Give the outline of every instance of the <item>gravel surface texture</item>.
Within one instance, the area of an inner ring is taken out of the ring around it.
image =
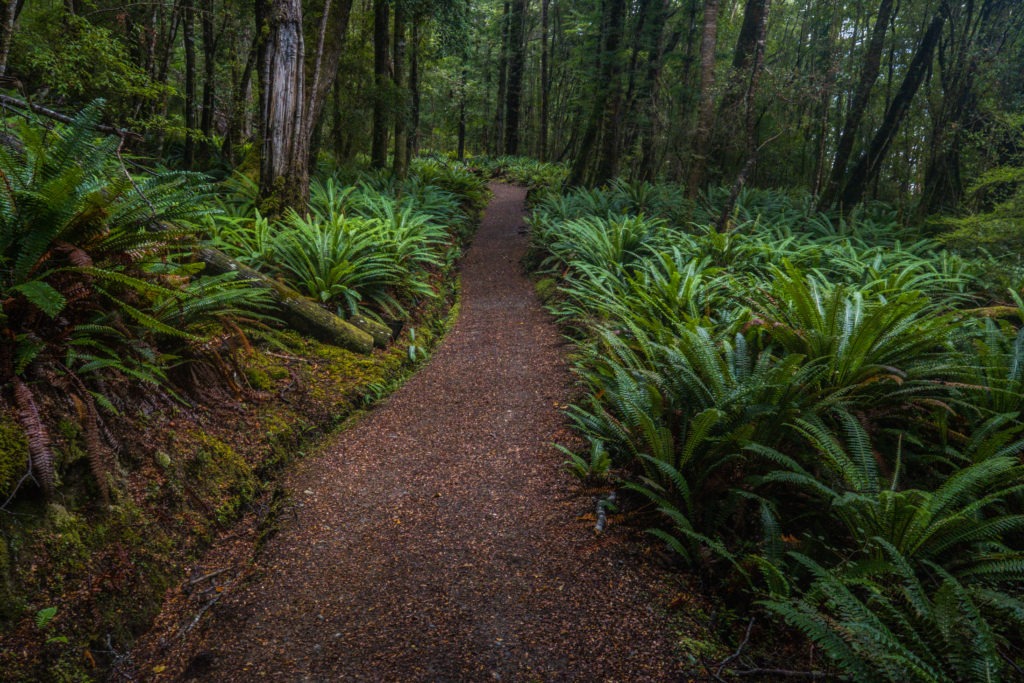
[[[494,198],[462,266],[462,308],[459,320],[427,366],[320,455],[301,462],[286,483],[295,502],[247,577],[227,590],[187,638],[159,653],[161,679],[224,681],[676,681],[679,664],[673,634],[659,605],[658,575],[621,529],[596,537],[584,517],[594,505],[561,470],[562,457],[550,444],[566,437],[561,410],[573,389],[559,332],[537,302],[519,263],[526,247],[522,189],[494,183]]]

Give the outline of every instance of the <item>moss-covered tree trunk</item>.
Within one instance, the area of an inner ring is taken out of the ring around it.
[[[198,257],[205,265],[208,272],[215,274],[234,272],[254,286],[268,289],[277,306],[277,315],[290,327],[324,342],[360,353],[369,353],[374,346],[385,346],[390,340],[392,331],[387,327],[358,315],[350,321],[344,320],[282,283],[237,262],[221,252],[210,248],[203,248],[197,253]]]
[[[309,136],[304,125],[305,88],[304,47],[301,0],[258,0],[257,5],[258,25],[264,37],[260,52],[261,165],[260,170],[260,193],[266,213],[278,213],[285,207],[303,207],[307,201],[309,188],[308,163]]]

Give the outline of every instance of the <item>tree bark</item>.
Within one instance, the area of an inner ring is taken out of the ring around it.
[[[734,52],[733,69],[737,71],[743,71],[749,67],[757,52],[761,33],[767,21],[770,0],[747,0],[745,7],[741,29]]]
[[[622,126],[623,89],[622,84],[622,61],[619,52],[622,46],[626,11],[626,0],[606,0],[608,9],[606,38],[604,48],[606,63],[604,76],[607,89],[601,123],[600,140],[600,152],[594,178],[594,184],[606,182],[618,175]]]
[[[643,110],[640,134],[640,158],[637,176],[642,180],[653,181],[657,174],[659,163],[656,145],[660,130],[660,99],[659,94],[661,73],[664,67],[665,57],[681,39],[681,33],[677,32],[666,38],[664,28],[668,18],[670,6],[669,0],[654,0],[651,19],[648,23],[649,42],[647,68],[643,83],[644,96],[640,103]]]
[[[419,20],[414,19],[411,28],[409,71],[409,102],[410,108],[408,120],[408,130],[406,150],[407,160],[412,158],[419,152],[419,132],[421,113],[420,75],[419,66],[420,42]]]
[[[465,155],[466,129],[467,120],[466,109],[466,90],[465,86],[468,75],[465,64],[461,71],[459,87],[459,112],[457,138],[457,157],[460,161],[464,159]]]
[[[183,163],[186,168],[193,168],[195,161],[195,139],[194,134],[197,128],[196,111],[196,55],[194,33],[194,0],[182,0],[182,19],[185,60],[184,110],[185,134],[183,156]]]
[[[7,64],[19,6],[18,0],[8,0],[4,5],[2,20],[2,24],[0,24],[0,76],[6,75]]]
[[[712,126],[715,107],[714,91],[715,77],[715,54],[717,42],[718,0],[705,0],[704,8],[703,33],[700,52],[701,66],[700,104],[696,129],[692,146],[693,151],[689,176],[686,189],[688,198],[696,198],[703,187],[708,150],[710,146]]]
[[[550,0],[542,0],[541,11],[541,44],[540,67],[540,111],[539,134],[539,157],[541,161],[547,161],[548,153],[548,139],[550,95],[550,62],[549,27],[549,10]]]
[[[856,135],[870,99],[870,95],[879,73],[885,34],[893,12],[894,0],[881,0],[876,19],[866,50],[858,84],[854,92],[853,100],[847,113],[838,144],[831,172],[822,200],[822,205],[827,206],[832,204],[837,197],[851,156]]]
[[[503,5],[503,12],[501,29],[500,52],[498,66],[498,73],[496,107],[494,126],[493,144],[495,154],[504,149],[505,135],[506,92],[507,86],[510,32],[510,2],[506,1]]]
[[[372,118],[372,134],[371,165],[375,168],[385,168],[387,164],[388,131],[387,124],[386,97],[390,80],[389,60],[389,5],[387,0],[374,0],[374,65],[375,83]]]
[[[932,108],[932,133],[925,170],[921,201],[917,210],[919,217],[923,218],[930,213],[954,211],[961,202],[964,192],[962,173],[962,149],[968,132],[978,127],[979,96],[975,84],[976,76],[988,70],[1006,36],[1019,28],[1024,22],[1016,10],[1018,3],[1014,0],[985,0],[978,6],[971,2],[957,7],[953,19],[948,24],[949,29],[937,47],[938,74],[942,89],[942,98],[938,107]]]
[[[931,21],[919,44],[898,91],[887,109],[882,123],[873,137],[866,153],[860,157],[851,172],[841,197],[841,209],[849,210],[863,199],[866,188],[878,177],[882,164],[891,145],[930,66],[936,45],[940,37],[947,15],[947,8],[944,3]]]
[[[517,155],[519,150],[519,124],[523,86],[523,78],[525,66],[525,38],[526,0],[512,0],[509,20],[509,47],[508,78],[505,108],[505,135],[504,152],[509,155]]]
[[[261,129],[262,136],[261,153],[260,193],[266,213],[277,214],[287,207],[303,208],[308,200],[309,181],[308,170],[308,135],[303,124],[303,115],[305,100],[304,47],[301,0],[258,0],[257,10],[260,29],[265,37],[261,47],[260,71]]]
[[[339,63],[347,42],[347,35],[351,14],[352,0],[339,0],[335,2],[326,0],[318,37],[317,50],[313,56],[314,70],[306,107],[304,125],[309,132],[320,130],[323,123],[323,115],[337,79]],[[309,166],[311,171],[315,168],[316,158],[320,143],[310,144]]]
[[[408,169],[407,146],[407,93],[405,80],[406,32],[406,9],[403,0],[396,0],[395,4],[393,24],[394,28],[393,45],[393,82],[395,90],[400,99],[395,113],[394,130],[394,147],[392,171],[397,178],[405,178]]]
[[[569,178],[569,185],[595,184],[611,178],[617,164],[618,132],[612,129],[616,124],[620,110],[621,94],[619,58],[618,54],[622,37],[622,26],[625,14],[625,0],[605,0],[602,15],[600,48],[597,59],[599,76],[590,114],[576,156]],[[587,174],[596,148],[597,159],[593,173]]]
[[[204,75],[200,123],[199,127],[203,136],[201,157],[205,160],[209,159],[211,152],[215,107],[216,67],[216,60],[218,40],[214,19],[214,0],[203,0],[200,18],[202,30],[204,61]]]
[[[231,116],[228,122],[228,129],[223,142],[221,153],[227,159],[234,161],[234,148],[242,143],[246,134],[248,101],[251,93],[252,74],[255,68],[260,49],[259,35],[255,35],[252,39],[252,43],[241,75],[236,86],[232,100]]]
[[[767,24],[770,7],[770,0],[758,0],[759,10],[756,14],[759,24],[752,27],[753,35],[753,51],[744,59],[744,66],[749,64],[751,71],[750,78],[745,96],[745,126],[746,160],[734,181],[730,195],[717,221],[717,228],[719,232],[727,231],[734,207],[739,195],[755,168],[760,150],[757,137],[757,119],[755,112],[754,100],[757,93],[760,75],[763,67],[767,30]]]

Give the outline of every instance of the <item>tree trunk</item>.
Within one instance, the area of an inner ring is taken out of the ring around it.
[[[498,73],[495,120],[494,124],[493,145],[495,153],[500,153],[504,147],[505,131],[506,94],[507,86],[511,14],[510,2],[506,1],[503,5],[503,11],[501,27],[500,50],[498,66]]]
[[[407,150],[407,159],[413,158],[419,151],[419,131],[421,112],[420,76],[419,67],[420,41],[419,25],[421,21],[413,20],[411,28],[410,55],[409,66],[409,100],[410,108],[408,121]]]
[[[322,129],[324,111],[337,79],[339,63],[347,42],[347,32],[351,14],[352,0],[326,0],[318,35],[317,50],[313,57],[314,71],[306,105],[304,127],[311,133]],[[316,159],[320,145],[318,136],[317,142],[310,144],[309,166],[311,171],[315,169]]]
[[[167,25],[167,29],[163,43],[163,53],[155,65],[154,80],[160,84],[167,84],[171,59],[174,53],[177,33],[181,20],[181,8],[183,4],[179,1],[175,1]],[[169,99],[166,89],[156,110],[166,118],[169,112]],[[164,146],[166,134],[162,128],[157,131],[156,147],[161,150]]]
[[[461,162],[465,155],[466,129],[467,118],[466,113],[466,90],[465,86],[468,75],[465,65],[463,65],[460,78],[459,89],[459,113],[457,137],[457,157]]]
[[[519,123],[523,86],[523,78],[525,66],[525,40],[526,0],[513,0],[509,17],[509,54],[505,112],[505,133],[504,152],[509,155],[518,155],[519,139]]]
[[[200,130],[203,136],[201,156],[206,161],[211,156],[215,107],[216,65],[216,58],[218,39],[215,28],[214,17],[214,0],[203,0],[200,18],[202,30],[204,61],[204,74],[200,126]]]
[[[185,59],[184,112],[185,134],[183,156],[183,163],[186,168],[193,168],[195,161],[195,139],[194,134],[197,128],[196,111],[196,55],[194,33],[194,0],[183,0],[182,5],[183,36]]]
[[[606,182],[618,175],[621,133],[622,129],[622,112],[623,98],[621,57],[619,53],[622,43],[626,11],[626,0],[607,0],[607,30],[604,50],[606,65],[603,76],[605,80],[607,91],[602,115],[600,137],[600,152],[594,178],[594,184]]]
[[[758,49],[759,38],[767,21],[770,0],[747,0],[745,7],[741,29],[734,52],[733,69],[737,71],[742,71],[748,68]]]
[[[301,0],[259,0],[257,18],[265,39],[261,45],[260,76],[261,131],[262,135],[261,156],[260,191],[264,211],[271,215],[278,214],[287,207],[303,208],[308,200],[309,181],[308,170],[308,135],[302,121],[305,101],[304,47]]]
[[[233,96],[231,114],[228,124],[228,129],[222,145],[222,155],[227,159],[235,163],[234,148],[244,141],[247,125],[247,113],[251,88],[252,76],[260,50],[260,41],[257,33],[253,38],[247,59]]]
[[[649,40],[647,68],[643,83],[644,96],[641,102],[643,117],[640,133],[641,155],[637,174],[640,180],[653,181],[657,174],[659,163],[656,146],[656,141],[659,135],[661,114],[659,93],[661,73],[664,67],[665,57],[681,39],[681,33],[676,32],[666,40],[664,29],[668,16],[670,7],[669,0],[654,0],[651,19],[648,23]]]
[[[697,123],[692,146],[693,151],[687,189],[687,196],[692,199],[697,197],[703,186],[708,151],[710,146],[713,119],[715,110],[714,88],[715,80],[715,54],[717,42],[718,0],[705,0],[704,9],[704,24],[700,55],[701,65],[700,103]]]
[[[757,93],[760,74],[763,67],[770,0],[758,0],[759,10],[756,15],[760,23],[752,27],[753,37],[753,51],[745,57],[744,66],[750,64],[751,74],[745,97],[745,121],[746,161],[736,177],[729,197],[717,221],[717,228],[719,232],[727,231],[734,207],[739,195],[755,168],[760,148],[757,137],[757,119],[755,112],[754,100]]]
[[[847,113],[838,144],[830,176],[822,200],[822,206],[831,205],[837,197],[851,156],[855,139],[869,101],[871,92],[878,77],[885,34],[893,12],[893,0],[881,0],[860,72],[860,76],[851,105]]]
[[[371,165],[375,168],[385,168],[387,164],[388,133],[387,126],[388,117],[386,109],[388,88],[390,80],[389,59],[389,5],[387,0],[374,0],[374,63],[375,85],[372,118],[372,136]]]
[[[568,181],[570,185],[593,184],[609,179],[615,173],[609,173],[617,163],[618,135],[612,128],[618,118],[621,99],[620,71],[618,51],[621,44],[622,28],[625,12],[625,0],[605,0],[602,13],[600,48],[597,57],[598,80],[591,109]],[[594,172],[587,175],[595,150],[598,152]]]
[[[342,124],[341,107],[341,86],[340,82],[336,81],[332,93],[332,143],[335,160],[339,163],[347,159],[347,147]]]
[[[979,7],[970,2],[959,6],[948,24],[949,29],[937,47],[938,74],[942,89],[942,100],[938,107],[928,109],[932,114],[932,133],[920,204],[917,210],[920,218],[934,212],[954,212],[963,198],[964,186],[961,174],[962,162],[961,155],[967,132],[975,128],[978,120],[979,98],[975,88],[975,76],[991,68],[991,61],[1000,50],[992,47],[1001,44],[1007,32],[1024,23],[1016,12],[1018,3],[1014,0],[985,0]]]
[[[548,140],[550,93],[550,63],[549,28],[549,10],[550,0],[542,0],[541,11],[541,45],[540,68],[540,114],[539,137],[539,157],[541,161],[547,161],[548,153]]]
[[[329,97],[338,79],[338,66],[347,43],[349,20],[352,14],[352,0],[338,0],[334,2],[327,0],[322,19],[322,42],[317,36],[316,53],[313,57],[313,62],[318,68],[313,77],[313,83],[309,92],[309,100],[306,106],[306,129],[311,131],[316,129],[322,121]]]
[[[882,124],[876,132],[866,153],[860,157],[851,172],[841,197],[841,209],[848,210],[863,200],[865,189],[877,178],[888,151],[930,66],[936,45],[940,37],[947,15],[947,8],[944,3],[930,23],[917,49],[898,91],[887,109]]]
[[[392,170],[395,176],[399,178],[405,178],[408,169],[407,146],[407,121],[408,109],[406,100],[407,94],[405,81],[406,25],[406,12],[405,3],[401,0],[396,0],[395,4],[393,26],[394,33],[393,54],[393,82],[395,90],[400,99],[395,113],[394,130],[394,154]]]
[[[2,24],[0,24],[0,76],[6,75],[7,64],[19,6],[18,0],[7,0],[4,6],[2,18]]]

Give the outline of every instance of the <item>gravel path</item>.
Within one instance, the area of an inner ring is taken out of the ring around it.
[[[550,445],[565,427],[558,408],[568,400],[571,384],[557,330],[538,304],[518,265],[527,243],[522,221],[524,191],[495,183],[495,196],[462,266],[462,309],[459,321],[426,367],[322,455],[303,462],[287,483],[298,504],[258,558],[253,576],[224,595],[189,639],[189,653],[178,653],[179,662],[192,664],[178,680],[371,681],[674,681],[673,638],[651,596],[657,580],[620,533],[595,537],[580,516],[592,511],[589,496],[575,496],[572,481],[559,471],[562,458]]]

